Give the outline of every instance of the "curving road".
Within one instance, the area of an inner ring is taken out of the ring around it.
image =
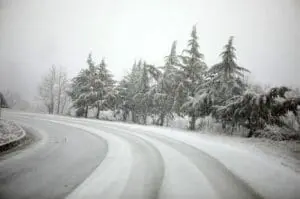
[[[37,136],[42,137],[40,141],[24,151],[11,158],[0,161],[0,198],[14,199],[21,198],[62,198],[68,194],[86,178],[101,162],[105,157],[108,148],[106,141],[99,137],[95,136],[77,128],[71,128],[64,125],[56,124],[54,125],[45,121],[36,121],[29,118],[20,118],[12,117],[17,122],[31,126],[39,131],[31,130]]]
[[[32,128],[34,133],[41,138],[37,143],[13,156],[0,161],[0,198],[6,199],[21,198],[100,198],[111,199],[115,198],[128,199],[144,199],[209,198],[237,199],[244,198],[255,199],[263,197],[248,184],[228,169],[218,160],[196,147],[179,140],[171,139],[159,134],[121,124],[63,117],[11,112],[5,112],[4,117]],[[291,199],[297,197],[296,192],[289,195]]]

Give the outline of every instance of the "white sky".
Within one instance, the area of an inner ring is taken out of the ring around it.
[[[262,83],[296,85],[300,86],[300,0],[171,0],[51,0],[0,0],[0,89],[7,88],[20,93],[24,97],[28,99],[37,94],[37,86],[42,76],[52,64],[61,65],[65,67],[70,77],[74,76],[81,68],[87,67],[86,60],[88,53],[92,50],[94,58],[97,62],[105,56],[109,68],[117,79],[121,78],[132,65],[135,59],[143,58],[149,63],[159,65],[163,63],[163,57],[168,54],[173,40],[178,40],[178,53],[184,48],[189,37],[193,24],[197,24],[201,50],[208,65],[212,65],[220,60],[219,55],[229,36],[235,36],[235,43],[239,64],[251,70],[254,79]]]

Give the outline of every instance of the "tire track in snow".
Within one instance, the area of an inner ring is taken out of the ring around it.
[[[150,138],[153,138],[162,142],[173,148],[188,158],[204,175],[211,184],[220,198],[225,199],[262,199],[263,197],[253,190],[250,186],[237,176],[235,175],[220,162],[216,159],[208,154],[194,147],[183,142],[165,137],[166,136],[154,135],[153,133],[144,131],[138,132],[129,128],[128,130],[123,128],[119,130],[132,134],[141,134],[145,135]],[[104,126],[113,129],[115,127],[111,127],[101,124],[102,128]]]
[[[116,148],[117,144],[113,144],[109,135],[112,134],[114,138],[116,136],[127,142],[131,150],[131,157],[126,160],[123,157],[123,162],[128,161],[130,162],[130,168],[127,167],[126,171],[130,171],[126,178],[121,177],[123,187],[121,192],[119,187],[119,193],[114,193],[113,183],[108,182],[103,188],[97,191],[85,188],[88,186],[96,187],[97,186],[104,185],[104,177],[101,181],[89,180],[92,178],[97,178],[93,173],[79,189],[70,194],[68,198],[85,198],[102,197],[111,198],[113,195],[115,198],[128,199],[137,198],[150,199],[154,199],[158,198],[160,187],[161,186],[164,174],[164,166],[162,157],[160,153],[152,144],[137,136],[122,132],[109,132],[101,127],[101,131],[96,128],[90,126],[86,128],[86,123],[83,121],[55,120],[47,119],[33,118],[37,120],[43,120],[75,127],[100,136],[100,135],[95,132],[102,132],[102,138],[108,141],[108,145],[109,149]],[[118,165],[114,163],[113,168],[108,171],[105,167],[102,172],[108,173],[104,176],[114,172],[118,173],[122,171],[116,171]],[[122,162],[118,161],[121,169],[122,166]],[[116,178],[110,181],[121,180]],[[97,174],[100,174],[100,168]],[[109,154],[112,150],[108,150]],[[110,131],[110,128],[105,128]],[[90,195],[87,190],[90,190]],[[106,161],[104,158],[104,165]],[[117,176],[115,174],[111,177]],[[26,117],[25,115],[20,117]],[[112,154],[107,156],[113,156]]]
[[[143,131],[139,132],[133,132],[137,129],[131,128],[127,128],[128,130],[124,129],[123,126],[119,128],[115,128],[108,124],[99,123],[97,120],[92,123],[96,123],[103,128],[105,127],[113,130],[117,130],[122,131],[127,134],[142,134],[150,138],[153,138],[164,143],[169,146],[173,148],[185,156],[192,162],[193,162],[198,169],[203,173],[214,188],[216,192],[220,198],[230,199],[249,198],[263,198],[258,194],[247,184],[243,180],[236,176],[221,163],[216,159],[212,157],[206,153],[197,148],[180,141],[173,139],[168,138],[164,136],[154,135],[148,132]],[[86,124],[90,121],[82,121],[76,120],[76,123],[80,122]],[[74,124],[74,120],[67,119],[64,121],[73,122]]]
[[[202,198],[219,199],[215,192],[207,181],[205,177],[189,159],[165,143],[141,134],[139,133],[133,133],[127,130],[117,128],[97,123],[91,124],[96,128],[105,128],[109,129],[111,134],[120,134],[121,131],[123,135],[139,137],[139,139],[145,140],[159,150],[163,157],[163,161],[165,162],[165,173],[164,177],[158,198],[163,199],[179,199],[186,198],[195,199]],[[83,124],[87,124],[86,121],[79,121]],[[198,189],[200,185],[202,189]],[[150,183],[148,186],[152,186]]]
[[[105,132],[109,132],[113,134],[121,137],[127,140],[130,144],[132,149],[133,157],[133,162],[131,170],[131,173],[121,197],[123,199],[141,198],[146,199],[154,199],[158,198],[159,192],[162,182],[164,174],[164,164],[163,159],[160,153],[153,145],[141,138],[137,136],[132,135],[119,131],[110,132],[111,128],[101,126]]]

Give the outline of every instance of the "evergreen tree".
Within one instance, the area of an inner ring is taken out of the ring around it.
[[[116,97],[114,89],[115,82],[112,75],[108,69],[104,59],[102,59],[100,63],[96,68],[96,78],[95,85],[96,99],[93,106],[97,108],[97,112],[96,117],[99,118],[100,112],[101,110],[114,109],[114,108],[116,101]]]
[[[129,75],[127,75],[119,82],[115,90],[116,96],[117,94],[116,105],[117,113],[121,113],[123,122],[124,121],[126,121],[131,111],[131,106],[130,108],[131,102],[131,101],[129,93],[130,88]]]
[[[72,79],[71,90],[70,95],[73,101],[73,106],[77,109],[76,111],[76,115],[78,116],[82,116],[87,117],[89,108],[94,106],[94,104],[97,99],[97,92],[95,92],[97,88],[96,81],[97,74],[94,62],[93,62],[91,53],[90,52],[87,59],[88,69],[83,69],[79,74],[79,75]]]
[[[286,92],[290,91],[290,89],[286,87],[274,87],[269,92],[262,94],[257,94],[248,92],[232,100],[232,102],[218,108],[217,113],[224,120],[229,124],[230,122],[233,127],[238,125],[243,126],[249,129],[248,137],[252,137],[254,135],[258,133],[258,130],[262,130],[268,125],[276,125],[276,126],[289,128],[281,118],[286,115],[288,111],[292,112],[297,118],[298,114],[298,106],[300,106],[300,97],[286,98]]]
[[[149,109],[149,105],[150,99],[148,93],[150,89],[150,83],[148,71],[146,62],[144,62],[141,67],[141,73],[137,76],[139,76],[137,83],[137,88],[136,93],[133,98],[133,100],[135,104],[135,110],[138,115],[142,120],[141,122],[144,124],[148,123],[147,122],[147,118]]]
[[[199,104],[194,102],[198,101],[197,96],[197,89],[199,85],[203,84],[207,67],[203,60],[203,55],[199,51],[199,47],[196,26],[194,26],[191,34],[191,38],[188,42],[188,49],[183,50],[183,55],[179,56],[181,61],[179,65],[181,69],[179,70],[180,78],[180,82],[178,86],[176,91],[175,104],[175,110],[180,114],[188,115],[190,119],[189,126],[189,130],[195,130],[195,125],[196,119],[200,116],[199,109]]]
[[[178,65],[179,61],[176,52],[176,46],[177,42],[175,40],[172,45],[171,50],[169,55],[165,57],[165,64],[162,68],[162,72],[158,69],[151,65],[148,66],[148,69],[153,78],[156,80],[156,84],[151,87],[150,93],[152,101],[151,102],[152,104],[151,111],[154,115],[158,115],[158,120],[154,123],[163,126],[165,121],[165,117],[173,118],[173,107],[175,96],[175,91],[178,85],[177,70],[176,66]]]
[[[76,110],[76,116],[82,116],[87,117],[88,111],[88,97],[87,97],[90,90],[89,83],[89,79],[88,77],[89,73],[87,69],[82,69],[78,75],[72,79],[71,86],[71,90],[69,93],[70,96],[73,102],[73,106]]]
[[[233,45],[233,36],[231,36],[228,41],[228,42],[224,47],[224,51],[219,55],[222,56],[222,62],[219,63],[211,67],[212,68],[208,71],[215,74],[220,78],[219,76],[223,76],[222,77],[226,82],[226,80],[230,80],[234,78],[240,77],[244,77],[243,71],[244,72],[251,72],[245,68],[238,66],[236,62],[236,55],[235,51],[236,51],[235,47]]]
[[[135,104],[134,96],[138,93],[140,78],[142,71],[142,61],[140,60],[137,64],[136,61],[135,61],[129,74],[124,77],[119,83],[116,89],[117,94],[118,92],[117,105],[118,109],[122,112],[122,116],[123,120],[126,120],[129,115],[131,114],[131,118],[132,122],[136,123],[139,122],[137,112],[138,114],[138,108],[136,102]]]
[[[226,121],[222,120],[216,112],[216,107],[223,106],[232,101],[231,99],[240,96],[246,91],[247,85],[243,80],[244,72],[251,72],[245,68],[238,66],[236,62],[236,52],[235,54],[236,49],[233,45],[233,37],[230,37],[228,43],[224,47],[224,51],[220,55],[223,61],[213,66],[209,70],[209,74],[208,78],[206,82],[203,86],[198,89],[204,91],[205,90],[208,97],[207,101],[209,101],[208,108],[209,109],[208,113],[212,112],[214,117],[218,120],[222,121],[223,126],[224,130],[226,126]]]

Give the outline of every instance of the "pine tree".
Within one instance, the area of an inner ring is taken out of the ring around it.
[[[300,97],[286,98],[286,92],[290,91],[290,89],[286,87],[274,87],[269,92],[262,94],[257,94],[252,92],[248,92],[232,100],[232,102],[218,108],[217,113],[221,119],[229,123],[234,127],[239,125],[249,129],[248,137],[252,137],[254,135],[258,133],[258,131],[264,129],[268,125],[276,125],[276,126],[289,128],[281,118],[286,115],[288,111],[292,112],[297,118],[298,114],[298,106],[300,106]]]
[[[96,99],[94,105],[97,109],[97,112],[96,117],[99,118],[100,112],[101,110],[114,109],[114,108],[116,101],[116,97],[114,89],[115,82],[112,75],[108,69],[104,59],[102,59],[100,64],[96,67],[96,78],[95,85]]]
[[[95,91],[97,86],[96,85],[96,77],[97,75],[95,65],[92,59],[92,55],[90,52],[87,59],[88,69],[83,69],[79,74],[79,75],[72,79],[71,90],[70,95],[73,101],[73,106],[77,109],[76,112],[77,116],[82,116],[87,117],[89,108],[94,106],[95,102],[97,99],[97,94]]]
[[[76,116],[83,116],[87,117],[88,109],[88,99],[87,95],[90,90],[89,83],[89,79],[88,77],[89,73],[87,69],[82,69],[78,75],[72,79],[71,88],[71,90],[69,94],[73,102],[73,106],[76,110]]]
[[[117,105],[118,109],[122,112],[122,116],[123,120],[126,120],[129,115],[131,114],[131,118],[132,122],[136,123],[139,122],[138,115],[138,107],[136,103],[135,104],[134,96],[138,93],[140,77],[142,72],[142,61],[140,60],[137,64],[136,61],[135,61],[131,69],[130,73],[125,76],[119,83],[116,89],[117,94],[118,92]]]
[[[211,106],[217,107],[222,106],[231,103],[232,99],[242,95],[246,91],[247,85],[243,80],[244,72],[251,72],[245,68],[238,66],[236,62],[236,52],[235,54],[236,49],[233,45],[233,37],[230,37],[228,43],[224,47],[224,51],[220,55],[223,61],[213,66],[209,70],[209,77],[204,86],[199,89],[204,89],[209,97],[211,107],[210,108],[210,112],[212,112],[214,117],[218,120],[220,119],[216,113],[216,109]],[[226,120],[222,120],[222,123],[224,130],[226,126]]]
[[[236,62],[236,55],[235,51],[236,51],[235,47],[233,45],[233,36],[231,36],[228,41],[228,42],[224,47],[224,51],[219,55],[222,56],[222,62],[212,66],[209,72],[217,74],[217,76],[222,76],[225,81],[228,80],[235,78],[241,77],[245,77],[244,76],[243,72],[251,72],[245,68],[238,66]]]
[[[179,65],[181,69],[179,72],[181,80],[177,88],[175,100],[175,106],[177,113],[181,114],[188,115],[190,119],[189,126],[190,131],[195,129],[196,119],[200,116],[199,111],[199,104],[194,102],[198,101],[197,96],[197,89],[204,81],[206,71],[207,67],[203,59],[204,56],[199,52],[199,47],[196,26],[194,26],[191,34],[191,38],[188,42],[188,49],[183,50],[183,55],[179,56],[181,61]]]
[[[144,63],[138,64],[140,66],[141,64],[141,72],[139,75],[139,76],[136,87],[137,88],[136,93],[133,98],[133,100],[135,104],[135,110],[138,115],[142,120],[141,122],[144,124],[148,123],[147,122],[147,119],[149,107],[149,103],[150,101],[148,93],[150,89],[149,73],[148,74],[147,65],[145,61]]]
[[[176,80],[178,80],[177,75],[177,70],[176,66],[178,65],[179,61],[176,52],[176,46],[177,42],[175,40],[172,45],[171,50],[169,55],[165,57],[165,64],[162,68],[161,66],[162,72],[158,69],[151,65],[148,65],[149,72],[156,81],[156,84],[152,85],[152,87],[149,93],[151,99],[151,113],[158,116],[158,120],[154,123],[163,126],[165,121],[165,117],[173,118],[173,107],[175,96],[175,91],[178,84]]]
[[[126,121],[131,111],[131,109],[130,104],[131,100],[129,97],[130,84],[128,75],[127,75],[120,81],[119,81],[117,86],[115,90],[116,96],[117,96],[116,101],[116,108],[118,113],[121,113],[123,122],[124,121]]]

